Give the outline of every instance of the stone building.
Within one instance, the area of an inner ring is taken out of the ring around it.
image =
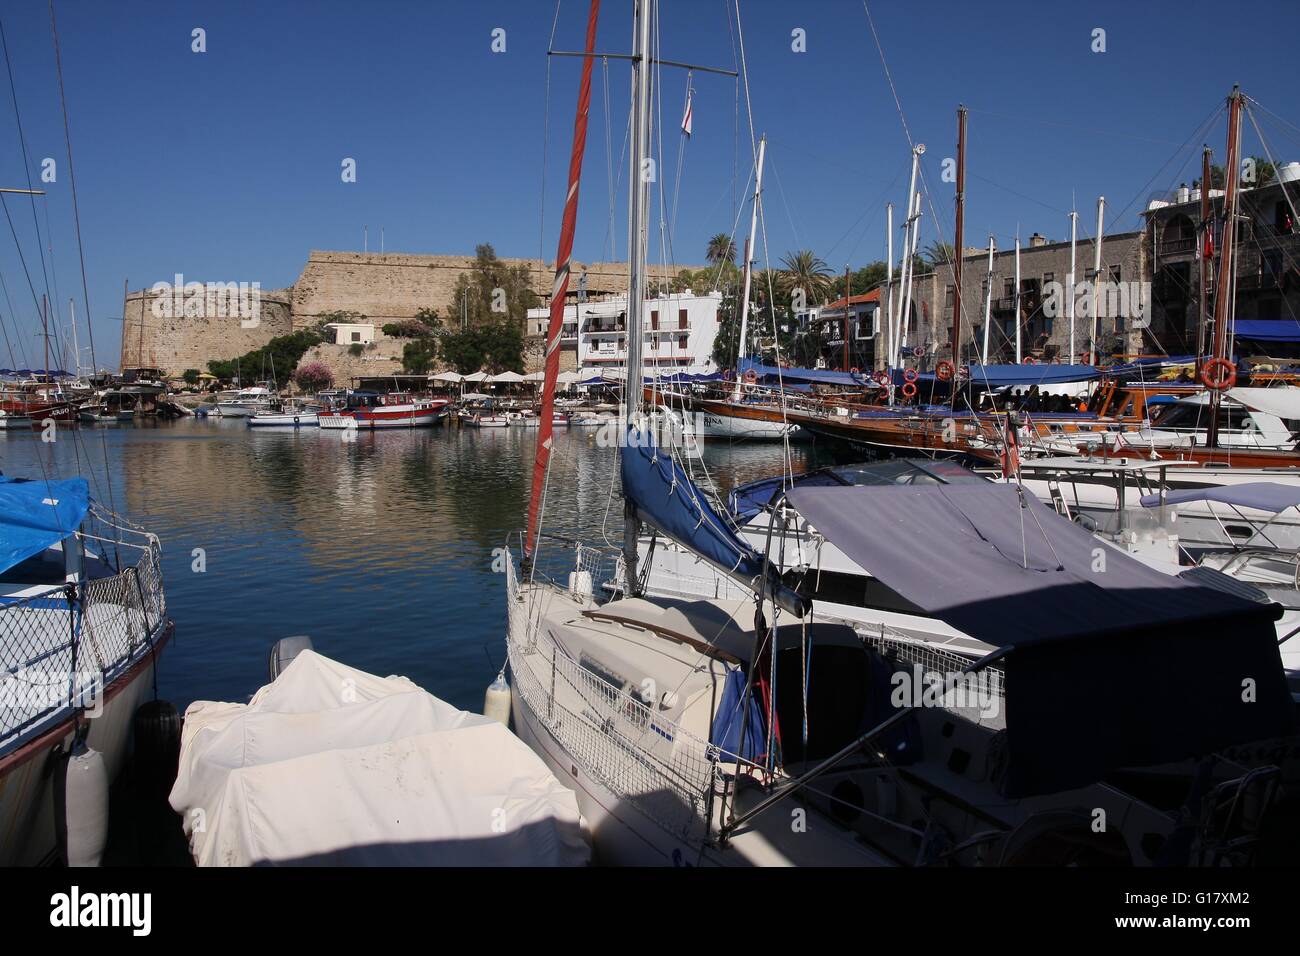
[[[1255,188],[1243,188],[1239,195],[1239,220],[1235,250],[1235,330],[1237,355],[1300,358],[1300,230],[1296,221],[1296,193],[1300,185],[1300,164],[1287,164],[1278,169],[1278,181]],[[1151,329],[1171,353],[1196,354],[1201,254],[1207,239],[1201,222],[1200,189],[1178,189],[1170,202],[1154,201],[1146,211],[1146,240],[1151,250],[1153,316]],[[1206,288],[1207,319],[1202,328],[1206,352],[1212,348],[1214,287],[1212,272]],[[1222,231],[1223,190],[1210,190],[1211,222],[1216,233]],[[1208,237],[1215,255],[1221,251],[1221,234]]]
[[[1066,299],[1070,266],[1070,242],[1050,241],[1036,233],[1020,249],[1020,304],[1021,356],[1040,361],[1070,361],[1070,328]],[[1103,236],[1101,278],[1112,286],[1099,286],[1097,345],[1103,358],[1137,354],[1144,346],[1141,290],[1147,277],[1142,231]],[[950,358],[955,292],[952,265],[942,265],[931,272],[914,276],[905,342],[909,350],[919,346],[926,352],[921,364],[928,369],[941,358]],[[1015,248],[994,250],[988,362],[1015,362],[1016,315]],[[990,274],[987,251],[966,247],[962,265],[962,362],[979,361],[983,350],[985,297]],[[1075,350],[1080,356],[1092,349],[1092,302],[1094,246],[1090,239],[1076,242]],[[884,312],[871,354],[876,368],[883,368],[886,362]],[[898,274],[891,285],[895,304],[901,294]],[[881,301],[888,304],[890,287],[882,286]]]
[[[433,308],[449,318],[456,315],[456,303],[452,301],[457,279],[473,270],[475,256],[459,256],[311,251],[300,276],[289,289],[260,292],[260,311],[256,318],[213,307],[211,297],[188,309],[169,301],[174,294],[166,282],[127,294],[124,304],[121,350],[123,367],[152,367],[177,377],[187,369],[205,370],[209,360],[231,359],[263,346],[272,338],[313,326],[330,313],[353,312],[366,317],[358,322],[375,325],[374,341],[365,344],[365,356],[353,356],[347,346],[325,345],[311,356],[335,368],[337,381],[361,361],[376,374],[389,374],[400,369],[401,341],[388,340],[380,330],[384,324],[412,318],[420,309]],[[581,283],[592,298],[626,292],[628,266],[624,263],[573,263],[570,298]],[[547,303],[554,278],[554,264],[535,259],[501,259],[503,266],[526,265],[533,290]],[[649,267],[650,282],[668,284],[682,269],[696,269],[700,266],[663,265]],[[530,334],[526,339],[525,360],[529,370],[540,368],[542,342]]]

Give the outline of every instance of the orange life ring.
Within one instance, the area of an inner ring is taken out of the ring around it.
[[[955,369],[952,363],[948,360],[940,360],[937,364],[935,373],[938,380],[943,381],[948,381],[952,379]]]
[[[877,397],[878,401],[885,404],[889,398],[889,389],[882,387],[879,391]]]
[[[860,369],[857,367],[852,367],[849,372],[854,375],[860,375]]]
[[[917,388],[914,382],[909,380],[910,381],[905,382],[901,390],[903,395],[908,398],[914,397],[917,392]]]
[[[914,383],[918,377],[917,371],[913,368],[906,368],[903,372],[903,377],[906,383]]]
[[[1209,388],[1216,391],[1222,391],[1232,388],[1236,383],[1237,373],[1235,364],[1226,358],[1216,358],[1208,360],[1203,366],[1201,373],[1201,381]]]
[[[745,372],[744,376],[745,382],[752,384],[756,382],[758,378],[756,373],[752,368]]]
[[[1031,356],[1025,356],[1022,360],[1022,364],[1028,365],[1032,365],[1037,364],[1037,360]]]

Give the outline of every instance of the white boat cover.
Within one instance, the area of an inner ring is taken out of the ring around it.
[[[573,792],[562,786],[537,756],[498,721],[451,707],[402,677],[380,678],[309,651],[302,651],[274,682],[261,688],[248,704],[196,702],[186,710],[178,775],[169,797],[172,808],[182,816],[193,856],[200,865],[372,865],[525,866],[582,865],[590,859],[589,839]]]
[[[1249,407],[1286,420],[1300,419],[1300,388],[1292,386],[1278,386],[1269,388],[1253,387],[1230,388],[1227,393],[1229,397]]]

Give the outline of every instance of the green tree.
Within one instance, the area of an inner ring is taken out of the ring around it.
[[[539,298],[531,289],[531,275],[524,264],[512,266],[500,261],[490,243],[477,246],[475,260],[470,269],[459,276],[453,290],[452,302],[453,314],[463,321],[451,324],[476,325],[495,322],[505,319],[519,324],[522,330],[528,309],[539,306]]]
[[[719,233],[709,239],[706,252],[706,261],[715,266],[721,263],[726,262],[734,264],[736,256],[736,251],[735,243],[729,235],[724,233]]]
[[[882,261],[876,261],[851,273],[851,295],[860,295],[870,291],[883,284],[887,275],[887,264]],[[834,300],[844,296],[844,276],[836,277],[831,292],[831,296]]]
[[[445,335],[440,344],[442,355],[460,374],[470,374],[481,369],[495,374],[506,370],[522,372],[524,339],[521,325],[509,320],[483,322]]]
[[[198,383],[201,372],[196,369],[186,369],[182,374],[182,380],[190,385],[194,385]]]
[[[271,339],[264,347],[253,350],[233,360],[214,360],[208,362],[208,371],[222,381],[232,381],[237,375],[245,382],[263,378],[272,379],[278,376],[287,376],[298,364],[302,357],[309,349],[323,341],[322,330],[318,327],[304,330]]]
[[[438,342],[430,336],[416,338],[403,345],[402,362],[403,371],[410,374],[425,374],[432,370],[438,351]]]
[[[800,250],[787,254],[781,261],[783,265],[781,292],[788,302],[792,300],[796,290],[802,290],[806,304],[811,305],[825,300],[831,288],[832,276],[827,264],[811,250]]]

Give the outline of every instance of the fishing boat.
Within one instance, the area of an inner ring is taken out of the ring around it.
[[[592,3],[547,343],[543,413],[520,565],[506,563],[507,649],[515,730],[577,794],[600,862],[675,865],[901,865],[1246,863],[1271,806],[1277,768],[1230,776],[1208,797],[1188,789],[1189,817],[1103,781],[1113,771],[1211,756],[1220,746],[1293,733],[1295,715],[1275,643],[1272,608],[1154,570],[1117,550],[1104,578],[1094,568],[1097,539],[1012,486],[980,481],[933,490],[910,487],[784,487],[770,506],[795,509],[820,535],[916,607],[990,648],[975,660],[918,643],[882,624],[867,634],[813,617],[814,601],[780,573],[772,534],[760,551],[738,537],[668,448],[656,443],[641,388],[631,388],[620,427],[619,466],[626,524],[618,552],[545,537],[538,525],[549,476],[550,424],[574,226],[598,4]],[[691,551],[750,590],[749,600],[674,600],[644,595],[638,542],[644,525]],[[652,0],[635,4],[630,170],[650,155]],[[650,184],[632,175],[628,329],[644,329],[642,292]],[[1242,706],[1239,674],[1260,674],[1268,704]],[[601,603],[593,584],[614,574],[629,583],[627,596]],[[1225,798],[1264,812],[1227,823],[1215,810]],[[642,335],[628,341],[628,381],[641,381]],[[1100,702],[1086,674],[1105,672],[1111,706]],[[1102,808],[1112,825],[1099,840],[1088,808]],[[1197,821],[1190,846],[1174,836],[1187,818]]]
[[[290,406],[258,412],[247,419],[249,427],[284,427],[293,428],[317,426],[319,413],[318,409],[299,406]]]
[[[376,392],[361,390],[348,390],[335,408],[317,415],[317,424],[324,429],[364,429],[428,427],[441,422],[448,413],[451,403],[445,399],[419,399],[396,393],[384,395]]]
[[[136,708],[153,697],[156,659],[173,635],[162,584],[159,540],[91,500],[85,479],[0,479],[0,735],[0,866],[31,865],[65,858],[65,862],[94,863],[103,849],[108,817],[108,787],[126,760]]]

